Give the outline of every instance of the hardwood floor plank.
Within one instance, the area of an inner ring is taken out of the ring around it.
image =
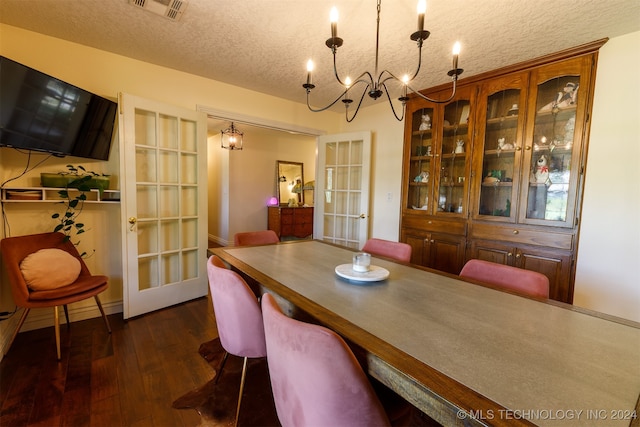
[[[34,404],[32,413],[29,420],[29,426],[46,426],[59,425],[63,409],[62,405],[67,375],[67,363],[59,362],[54,358],[42,358],[42,365],[41,374],[36,385]]]
[[[135,319],[127,324],[120,333],[115,332],[112,338],[114,345],[114,353],[118,361],[116,372],[119,386],[119,394],[123,418],[124,425],[133,425],[149,417],[151,411],[151,407],[144,386],[139,367],[135,348],[133,332],[137,327],[138,319]]]
[[[91,374],[92,362],[91,357],[92,339],[92,330],[84,328],[76,328],[72,326],[71,330],[67,332],[67,338],[68,346],[64,349],[68,356],[68,363],[67,374],[63,397],[62,408],[61,426],[88,426],[90,421],[91,407]]]
[[[5,426],[26,426],[32,411],[35,399],[35,395],[33,391],[40,375],[40,371],[32,366],[26,365],[17,368],[16,374],[4,401],[3,402],[0,415],[0,425]]]
[[[147,316],[142,317],[135,322],[130,322],[130,331],[132,339],[132,343],[135,353],[140,373],[144,375],[161,369],[161,359],[163,347],[160,342],[156,341],[152,335],[149,325],[151,322],[155,323],[163,310],[156,312],[153,317]]]
[[[117,395],[113,395],[99,400],[92,400],[92,406],[90,424],[93,427],[109,427],[122,426],[127,425],[123,422],[119,399]]]
[[[90,425],[91,407],[91,395],[88,388],[84,389],[79,387],[75,387],[70,390],[65,389],[63,400],[62,411],[60,423],[60,427],[81,427]]]
[[[166,403],[174,400],[171,389],[172,384],[164,374],[164,372],[156,372],[145,376],[145,385],[147,392],[151,397],[152,416],[155,426],[169,425],[172,426],[181,426],[182,421],[179,413]]]
[[[118,379],[116,374],[117,370],[117,364],[116,359],[113,355],[109,357],[103,357],[92,361],[91,372],[91,398],[92,402],[99,402],[106,399],[110,399],[118,396],[119,390]]]

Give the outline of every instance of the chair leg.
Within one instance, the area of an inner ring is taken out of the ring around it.
[[[239,392],[237,408],[235,422],[234,426],[237,427],[238,423],[240,409],[245,381],[247,364],[247,357],[244,357],[243,367],[242,371],[240,387],[240,391]]]
[[[14,332],[9,341],[5,351],[5,355],[7,354],[10,348],[21,328],[27,316],[30,311],[30,308],[24,308],[24,309],[23,313]]]
[[[63,306],[68,330],[70,330],[70,321],[69,319],[68,308],[66,304],[64,305]]]
[[[225,351],[225,353],[222,362],[221,362],[219,370],[216,374],[214,384],[217,384],[222,374],[222,372],[227,361],[229,354],[229,353]]]
[[[61,360],[60,336],[59,323],[59,315],[58,306],[54,306],[54,319],[55,337],[56,341],[57,359]]]
[[[103,308],[98,296],[96,295],[94,298],[99,309],[101,313],[107,329],[110,335],[112,331],[110,327],[110,324],[106,315]]]

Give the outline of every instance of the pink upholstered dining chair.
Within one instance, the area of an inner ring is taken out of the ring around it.
[[[216,322],[221,345],[226,351],[220,370],[217,374],[216,383],[222,374],[224,366],[229,354],[244,358],[235,421],[237,426],[241,404],[247,368],[247,358],[260,358],[266,356],[266,348],[261,309],[256,296],[241,276],[225,267],[223,262],[215,255],[209,258],[207,266],[209,283]]]
[[[277,414],[283,427],[326,426],[389,426],[390,422],[367,377],[350,349],[341,337],[327,328],[298,321],[284,315],[271,295],[265,294],[262,298],[262,308],[267,348],[267,360]]]
[[[259,245],[277,243],[280,241],[276,233],[272,230],[259,230],[261,231],[241,232],[234,234],[234,245],[236,246]]]
[[[537,272],[510,266],[477,259],[472,259],[465,264],[459,275],[460,277],[474,280],[508,289],[523,295],[545,298],[549,298],[549,280],[544,274]]]
[[[410,245],[406,243],[392,241],[375,238],[369,238],[361,250],[364,252],[390,258],[402,262],[409,263],[411,259],[412,249]]]

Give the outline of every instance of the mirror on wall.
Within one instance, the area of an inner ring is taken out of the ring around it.
[[[284,161],[278,160],[276,166],[276,181],[277,197],[280,205],[288,205],[292,204],[299,205],[304,205],[304,192],[303,187],[304,183],[303,168],[303,163],[299,162]]]

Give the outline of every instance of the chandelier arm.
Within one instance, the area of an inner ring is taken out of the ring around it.
[[[357,83],[361,82],[366,83],[369,85],[374,86],[374,82],[373,77],[369,71],[365,71],[356,78],[355,81],[351,86],[355,85]],[[367,81],[363,79],[365,76],[368,77],[368,81]]]
[[[395,80],[402,84],[403,85],[405,85],[404,81],[396,76],[394,74],[387,70],[383,70],[380,74],[378,78],[378,83],[379,85],[383,85],[385,83],[390,80]],[[385,79],[382,78],[385,73],[389,75]]]
[[[350,119],[348,116],[348,105],[346,106],[345,111],[345,119],[346,119],[348,123],[352,122],[355,118],[359,111],[364,98],[368,91],[371,86],[368,83],[361,95],[360,99],[353,115]]]
[[[403,84],[405,84],[403,80],[395,75],[390,71],[385,69],[379,74],[378,79],[378,84],[381,85],[387,81],[391,79],[395,79]],[[420,71],[422,63],[421,57],[422,39],[418,40],[419,49],[418,64],[414,73],[408,78],[408,82],[412,81],[416,78]],[[389,76],[383,79],[383,76],[386,72]]]
[[[390,106],[393,113],[395,117],[398,121],[402,121],[404,119],[405,113],[405,104],[403,101],[402,106],[402,115],[400,116],[397,114],[394,106],[389,94],[389,92],[385,84],[383,82],[381,85],[384,89],[384,91],[386,95]]]
[[[369,71],[365,71],[358,76],[350,86],[351,87],[360,82],[362,82],[373,85],[374,81],[373,82],[373,77]],[[333,63],[334,75],[339,84],[347,88],[347,85],[340,79],[337,67],[336,55],[337,49],[332,49],[333,53]],[[361,79],[366,76],[368,76],[369,82]]]
[[[333,63],[334,75],[336,79],[342,86],[346,86],[346,85],[340,78],[337,69],[337,62],[336,57],[337,49],[335,48],[332,49],[333,55]]]
[[[415,71],[411,77],[410,75],[409,81],[413,81],[417,76],[419,73],[421,69],[422,61],[422,50],[423,40],[419,39],[417,43],[418,43],[418,62],[417,67]]]
[[[430,102],[441,104],[446,103],[452,100],[454,97],[456,93],[457,83],[457,78],[453,78],[453,84],[452,91],[449,97],[445,99],[441,100],[437,100],[426,96],[417,91],[408,85],[407,86],[408,89],[416,95],[421,98]]]
[[[321,112],[326,110],[330,108],[336,104],[347,92],[347,90],[343,91],[335,100],[326,106],[322,108],[315,109],[311,106],[309,102],[310,94],[310,90],[307,90],[307,106],[310,111],[315,112]]]

